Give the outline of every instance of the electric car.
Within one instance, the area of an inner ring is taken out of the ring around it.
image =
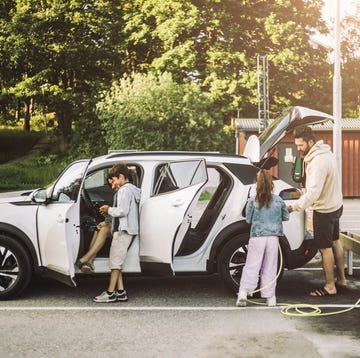
[[[50,277],[76,287],[77,276],[83,274],[75,265],[76,260],[87,251],[97,223],[103,220],[98,210],[101,205],[113,203],[113,193],[107,182],[108,171],[115,163],[124,162],[130,169],[132,182],[141,189],[140,216],[140,233],[131,244],[123,270],[125,274],[170,276],[188,273],[218,273],[229,288],[237,290],[246,258],[250,227],[245,221],[243,210],[249,197],[255,194],[255,177],[260,167],[268,168],[277,162],[267,154],[285,134],[299,125],[317,123],[331,119],[327,114],[302,107],[293,107],[288,109],[265,130],[260,137],[249,138],[245,156],[226,155],[207,152],[155,152],[113,151],[107,155],[88,160],[81,160],[71,163],[51,186],[0,198],[0,299],[10,299],[22,293],[29,285],[34,274]],[[293,269],[306,264],[316,253],[312,239],[307,240],[305,212],[294,212],[284,224],[284,236],[280,241],[283,259],[283,268]],[[275,193],[281,196],[289,205],[301,195],[299,190],[283,180],[274,178]],[[94,275],[109,272],[108,256],[111,238],[109,238],[94,262]]]

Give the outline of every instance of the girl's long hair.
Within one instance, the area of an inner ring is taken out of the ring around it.
[[[256,189],[256,201],[258,202],[259,208],[260,209],[264,206],[269,207],[270,204],[272,200],[272,194],[274,187],[271,174],[267,171],[263,169],[262,169],[258,172],[257,176]]]

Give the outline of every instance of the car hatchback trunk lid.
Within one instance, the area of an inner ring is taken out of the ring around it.
[[[296,127],[318,124],[326,122],[330,120],[334,121],[333,117],[323,112],[299,106],[293,106],[295,107],[290,107],[283,111],[281,115],[276,118],[261,134],[259,137],[254,135],[249,137],[245,147],[244,154],[246,156],[254,163],[259,163],[272,148],[281,141],[282,138],[287,134],[292,132]]]

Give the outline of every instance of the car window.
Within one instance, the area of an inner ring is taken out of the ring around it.
[[[85,171],[87,167],[88,161],[83,161],[79,162],[76,162],[70,165],[62,174],[56,183],[53,189],[52,194],[52,201],[62,202],[75,201],[77,198],[81,184]]]
[[[90,173],[86,178],[84,184],[84,189],[92,202],[101,202],[102,204],[106,204],[111,205],[113,201],[113,192],[110,185],[108,183],[107,178],[110,167],[106,167],[108,168],[103,168],[94,172]]]
[[[111,168],[111,166],[102,168],[92,172],[86,177],[84,184],[84,189],[86,191],[92,202],[97,202],[106,203],[111,205],[113,201],[113,192],[110,186],[107,181],[108,174]],[[138,165],[131,164],[127,164],[130,171],[130,182],[139,187],[142,170]]]
[[[172,191],[183,188],[200,183],[207,177],[206,168],[204,165],[199,165],[203,162],[199,160],[192,160],[188,161],[173,162],[160,165],[156,170],[154,190],[153,188],[153,194],[156,195]]]
[[[252,165],[248,165],[229,163],[224,163],[224,166],[230,170],[244,185],[254,184],[256,181],[256,175],[259,170],[260,169]]]

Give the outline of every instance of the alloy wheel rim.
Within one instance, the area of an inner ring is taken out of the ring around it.
[[[234,283],[238,286],[239,286],[243,268],[244,268],[246,260],[247,252],[247,248],[244,246],[240,247],[234,251],[230,258],[229,263],[229,268],[230,276]]]
[[[19,273],[19,266],[18,261],[14,253],[6,247],[0,245],[0,292],[8,290],[14,285],[18,277]]]

